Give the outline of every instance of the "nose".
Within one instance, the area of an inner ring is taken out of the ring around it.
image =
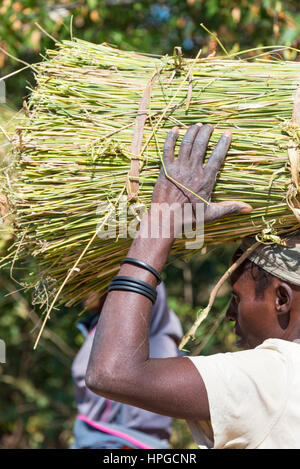
[[[237,315],[236,306],[233,297],[228,308],[226,312],[226,319],[229,321],[236,321],[237,317]]]

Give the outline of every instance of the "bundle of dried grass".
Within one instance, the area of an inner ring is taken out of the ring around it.
[[[13,155],[11,149],[11,141],[15,132],[17,120],[16,119],[16,110],[5,104],[1,104],[0,107],[0,253],[4,253],[5,248],[12,237],[13,231],[11,218],[8,214],[9,212],[8,201],[6,196],[1,189],[7,184],[6,171],[10,164]]]
[[[273,237],[300,224],[298,199],[299,159],[297,147],[299,139],[298,116],[293,110],[300,78],[300,63],[281,61],[275,56],[267,61],[263,55],[243,61],[239,56],[213,57],[184,60],[178,49],[173,57],[154,57],[115,49],[106,45],[96,45],[78,40],[59,43],[56,50],[48,51],[47,59],[37,66],[37,86],[32,92],[29,104],[29,116],[20,126],[14,140],[14,149],[18,155],[17,176],[10,181],[9,198],[13,206],[18,239],[15,254],[22,255],[29,253],[35,257],[40,268],[40,290],[49,292],[39,300],[45,305],[54,297],[60,303],[72,305],[94,290],[105,291],[121,260],[127,252],[131,239],[121,237],[124,223],[117,224],[116,238],[100,239],[96,234],[97,226],[104,227],[109,215],[122,203],[121,196],[128,195],[128,205],[139,203],[149,206],[153,189],[161,164],[161,152],[166,134],[171,127],[178,126],[182,135],[188,126],[197,122],[215,124],[215,130],[210,144],[211,148],[224,130],[230,128],[233,133],[233,141],[222,171],[218,175],[213,201],[241,200],[254,206],[252,214],[233,216],[207,225],[205,232],[206,245],[230,242],[251,234],[264,234],[265,239],[279,240]],[[184,239],[175,242],[173,253],[186,252]],[[99,212],[99,203],[109,203],[106,211]],[[134,212],[126,219],[126,227],[135,217]]]

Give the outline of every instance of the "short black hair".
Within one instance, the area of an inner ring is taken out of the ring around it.
[[[256,298],[264,298],[264,294],[267,287],[271,285],[273,281],[274,276],[266,271],[262,268],[254,263],[249,259],[245,259],[240,266],[238,266],[231,276],[233,280],[238,278],[247,270],[249,271],[252,277],[255,282],[255,292]],[[234,254],[232,258],[232,264],[240,258],[243,253],[242,249],[238,248]]]

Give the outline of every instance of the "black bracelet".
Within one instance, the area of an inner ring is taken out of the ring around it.
[[[118,289],[120,287],[121,290],[124,287],[132,288],[133,290],[134,291],[147,296],[154,304],[156,300],[156,295],[154,295],[149,291],[140,286],[133,284],[124,282],[120,283],[116,282],[117,283],[114,283],[110,286],[114,289]]]
[[[134,277],[120,276],[116,276],[118,277],[114,277],[110,285],[111,286],[123,286],[132,287],[136,289],[140,289],[142,291],[140,292],[145,292],[149,294],[151,296],[151,300],[155,301],[157,296],[157,292],[156,289],[149,284],[141,280],[133,278]]]
[[[161,277],[158,271],[156,271],[153,267],[146,263],[140,260],[133,258],[125,257],[127,258],[122,259],[120,263],[121,265],[125,263],[128,263],[133,264],[149,271],[155,276],[159,283],[161,283]]]
[[[127,283],[132,283],[137,284],[154,294],[156,294],[156,289],[149,284],[143,281],[132,277],[124,276],[118,276],[114,277],[111,283],[115,283],[116,282],[120,283],[120,281],[124,281]]]
[[[148,291],[142,290],[141,291],[141,287],[135,287],[122,284],[111,284],[108,289],[108,292],[116,290],[121,291],[128,291],[137,293],[141,294],[151,300],[154,305],[155,302],[155,298]]]

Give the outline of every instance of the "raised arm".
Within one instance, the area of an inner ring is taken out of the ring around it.
[[[184,357],[157,359],[149,358],[149,330],[152,301],[139,293],[120,291],[111,291],[108,295],[102,310],[91,353],[86,379],[87,386],[94,392],[108,398],[176,418],[209,420],[209,408],[207,394],[202,378],[190,360]],[[174,154],[179,129],[175,128],[168,133],[164,148],[164,163],[168,177],[162,169],[154,189],[151,206],[148,212],[142,219],[137,237],[133,240],[128,256],[146,262],[159,272],[162,271],[179,228],[176,224],[176,216],[171,220],[169,237],[157,236],[166,222],[160,210],[163,203],[171,205],[177,203],[174,213],[182,209],[184,204],[191,203],[194,209],[197,204],[204,204],[204,223],[232,213],[246,213],[252,210],[249,205],[239,202],[212,203],[208,205],[202,201],[210,201],[217,173],[223,162],[231,142],[231,132],[224,132],[204,167],[203,163],[213,127],[209,125],[196,124],[190,127],[183,138],[177,159]],[[127,263],[122,265],[118,275],[134,277],[156,287],[157,278],[147,270]],[[156,228],[149,233],[148,226]],[[192,192],[186,191],[184,187],[188,187]],[[197,193],[201,198],[195,197]]]

